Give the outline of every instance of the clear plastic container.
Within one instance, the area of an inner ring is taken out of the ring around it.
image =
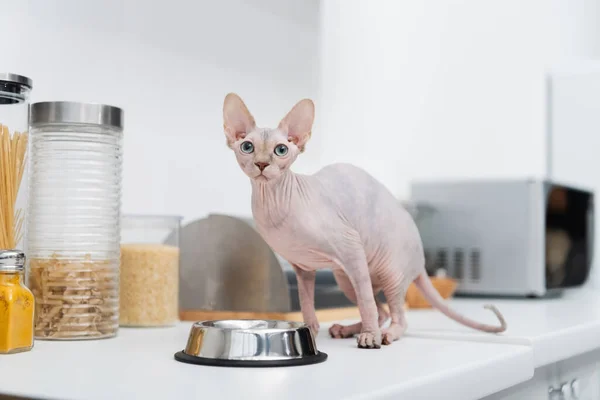
[[[121,255],[120,278],[120,326],[136,327],[171,326],[179,322],[179,264],[180,256],[179,241],[181,217],[175,216],[161,216],[123,215],[121,222]]]
[[[32,86],[32,80],[21,75],[0,72],[0,160],[10,160],[7,164],[1,163],[0,171],[0,249],[14,249],[18,248],[26,250],[24,246],[24,238],[26,231],[27,181],[27,153],[29,114],[29,98]],[[1,145],[6,142],[7,146]]]
[[[123,118],[123,110],[106,105],[64,102],[44,102],[31,105],[29,202],[28,229],[29,286],[36,298],[35,327],[35,339],[75,340],[114,337],[118,330],[119,295],[120,224]]]

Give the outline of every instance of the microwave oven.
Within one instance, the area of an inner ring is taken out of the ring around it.
[[[448,275],[458,281],[457,295],[475,295],[541,297],[559,293],[562,289],[579,286],[586,282],[592,265],[594,245],[594,193],[590,190],[544,179],[480,180],[432,181],[413,182],[411,186],[411,200],[418,204],[426,204],[432,210],[428,217],[417,222],[424,246],[427,271],[432,273],[439,269],[445,269]]]

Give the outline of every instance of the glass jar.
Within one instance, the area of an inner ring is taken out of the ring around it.
[[[28,232],[29,284],[36,298],[35,339],[69,340],[114,337],[118,329],[119,295],[120,221],[122,159],[123,110],[107,105],[67,102],[44,102],[31,105],[31,127]]]
[[[5,250],[0,252],[0,354],[8,354],[27,351],[33,347],[34,297],[31,291],[25,286],[23,281],[25,258],[25,254],[17,250]]]
[[[179,239],[181,218],[176,216],[158,216],[124,215],[121,222],[121,255],[120,278],[120,326],[170,326],[179,321]]]
[[[27,180],[27,153],[29,110],[29,97],[32,86],[32,80],[20,75],[0,72],[0,160],[8,160],[7,164],[0,164],[0,249],[8,249],[23,248],[23,239],[25,232],[25,222],[27,199],[27,185],[20,185]]]

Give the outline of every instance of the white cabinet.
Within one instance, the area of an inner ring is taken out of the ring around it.
[[[486,397],[485,400],[596,400],[600,398],[600,351],[594,351],[546,366],[536,369],[533,379],[516,386]]]
[[[595,351],[557,363],[556,367],[559,383],[555,382],[555,386],[563,385],[566,390],[565,400],[596,400],[600,398],[600,351]]]
[[[545,367],[536,369],[533,378],[528,381],[513,387],[494,394],[487,397],[483,400],[547,400],[552,398],[549,395],[549,388],[558,378],[556,371],[556,365],[552,365]]]

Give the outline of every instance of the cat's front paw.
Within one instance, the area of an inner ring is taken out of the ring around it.
[[[381,347],[382,342],[382,338],[381,331],[377,330],[379,331],[373,332],[364,332],[360,333],[357,340],[359,348],[378,349]]]
[[[362,327],[361,323],[345,326],[338,324],[334,324],[330,327],[329,332],[330,336],[335,339],[344,338],[350,338],[354,336],[360,332]]]
[[[313,336],[314,337],[316,338],[320,329],[320,326],[317,320],[313,322],[305,322],[305,323],[309,328],[310,329]]]

